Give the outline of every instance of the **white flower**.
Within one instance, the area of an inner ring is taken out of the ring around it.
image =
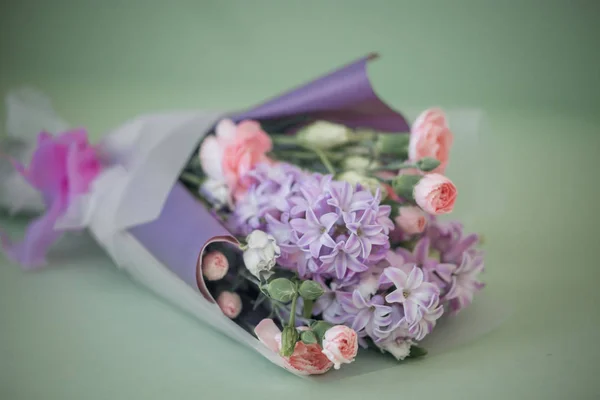
[[[382,342],[376,345],[383,351],[389,352],[393,356],[398,360],[403,360],[410,355],[410,348],[414,343],[409,334],[404,327],[399,327],[387,338]]]
[[[209,179],[203,183],[200,188],[200,193],[206,197],[213,205],[218,206],[223,206],[227,204],[230,196],[229,189],[225,182],[223,182],[216,180]]]
[[[371,168],[377,167],[378,163],[375,161],[371,161],[367,158],[359,156],[349,156],[343,160],[343,166],[344,170],[350,170],[360,172],[364,172]]]
[[[327,149],[347,143],[349,141],[350,133],[350,129],[345,126],[324,121],[318,121],[303,129],[298,133],[300,140],[315,147],[322,149]]]
[[[254,230],[251,234],[247,236],[247,247],[244,251],[243,255],[243,259],[247,269],[255,276],[260,279],[262,277],[267,278],[272,274],[271,269],[276,265],[276,260],[280,255],[280,249],[274,237],[260,230]]]

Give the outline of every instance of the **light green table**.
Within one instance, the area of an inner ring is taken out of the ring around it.
[[[472,343],[421,361],[339,381],[314,384],[293,377],[161,301],[117,271],[100,250],[72,245],[52,254],[53,266],[39,273],[27,274],[0,260],[0,398],[8,400],[280,398],[376,398],[571,399],[599,398],[600,386],[596,371],[600,357],[599,267],[598,256],[598,173],[600,82],[598,74],[598,3],[593,1],[430,1],[426,2],[380,1],[168,1],[14,1],[3,2],[0,11],[0,91],[20,84],[34,84],[53,97],[60,112],[71,122],[87,126],[96,136],[139,113],[178,108],[237,108],[246,106],[376,49],[384,57],[370,68],[376,88],[395,107],[440,105],[482,107],[488,111],[490,128],[480,147],[487,179],[486,183],[465,181],[466,169],[453,171],[463,193],[480,193],[478,204],[464,194],[455,215],[468,220],[470,229],[484,232],[487,243],[487,289],[514,306],[511,317],[495,331]],[[22,221],[1,221],[14,232],[23,229]]]

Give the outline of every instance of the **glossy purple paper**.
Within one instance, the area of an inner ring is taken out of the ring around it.
[[[370,55],[307,84],[243,112],[231,114],[230,118],[237,121],[247,119],[262,120],[273,120],[293,117],[303,117],[312,120],[320,119],[342,124],[354,128],[369,128],[384,132],[409,132],[409,125],[405,118],[382,102],[375,93],[367,75],[367,63],[376,56]],[[130,229],[131,234],[151,253],[162,263],[193,288],[199,290],[196,275],[197,264],[201,251],[207,242],[218,236],[230,236],[229,232],[179,183],[175,183],[159,217],[151,222],[139,225]]]

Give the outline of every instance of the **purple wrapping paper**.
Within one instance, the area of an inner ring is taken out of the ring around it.
[[[243,112],[230,115],[236,121],[247,119],[268,120],[298,116],[306,117],[310,119],[321,119],[343,124],[353,128],[369,128],[385,132],[409,132],[409,126],[405,118],[382,102],[374,92],[369,80],[366,68],[368,61],[376,57],[370,55],[296,89]],[[227,230],[179,183],[175,183],[164,205],[160,216],[154,221],[136,226],[130,229],[130,233],[151,253],[162,263],[189,285],[205,295],[209,300],[215,301],[207,292],[201,277],[197,275],[199,257],[207,244],[214,240],[234,241]]]

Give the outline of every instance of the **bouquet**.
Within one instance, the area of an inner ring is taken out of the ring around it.
[[[90,145],[85,129],[68,129],[53,135],[44,130],[59,119],[48,118],[47,105],[36,93],[9,95],[9,130],[16,136],[40,131],[29,165],[13,160],[17,174],[40,193],[46,212],[30,224],[21,243],[1,234],[3,251],[10,259],[31,270],[45,265],[45,253],[64,232],[86,228],[117,264],[150,289],[241,342],[256,349],[273,362],[298,375],[319,375],[360,358],[358,347],[375,349],[399,360],[420,357],[428,352],[419,343],[434,330],[440,317],[455,315],[468,306],[482,286],[483,257],[477,234],[465,234],[459,222],[444,222],[438,216],[452,212],[459,191],[445,174],[453,141],[446,114],[437,107],[423,111],[412,124],[377,98],[365,73],[369,56],[250,110],[222,114],[198,111],[157,114],[139,117],[110,132],[100,144]]]

